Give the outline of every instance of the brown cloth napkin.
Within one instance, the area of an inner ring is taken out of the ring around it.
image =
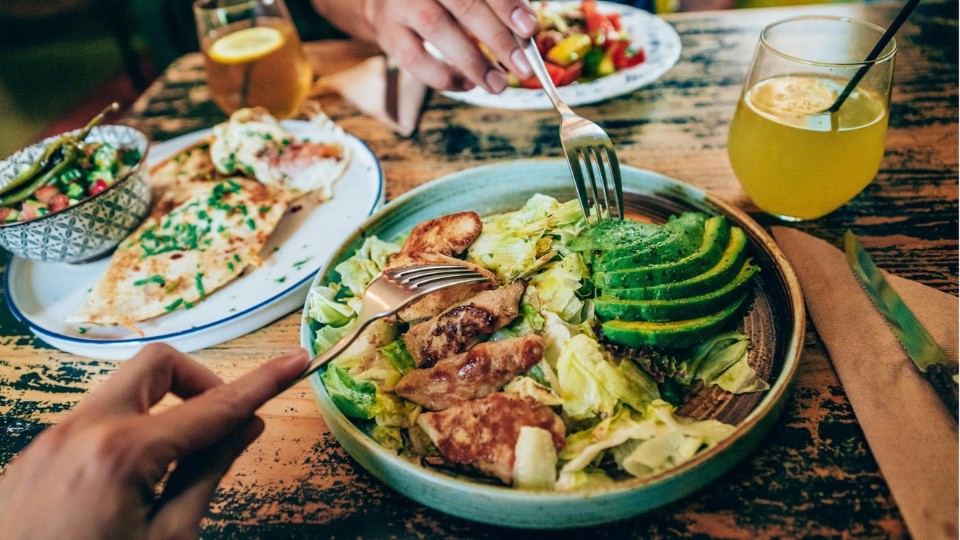
[[[426,86],[407,72],[400,70],[398,84],[397,120],[390,118],[386,111],[386,60],[384,56],[377,56],[368,59],[350,68],[319,78],[314,93],[329,90],[337,91],[342,97],[351,102],[364,113],[376,118],[404,137],[410,136],[416,129],[426,92]]]
[[[830,356],[866,438],[913,537],[919,539],[958,538],[958,426],[933,390],[917,370],[850,270],[843,252],[824,241],[790,228],[773,227],[773,235],[798,275],[809,314]],[[887,274],[888,280],[949,357],[956,362],[958,353],[958,299],[924,285]]]

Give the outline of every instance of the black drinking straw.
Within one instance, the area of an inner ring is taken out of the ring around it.
[[[835,102],[827,111],[831,113],[836,113],[853,90],[872,65],[873,60],[877,58],[919,2],[921,0],[908,0],[895,19],[881,37],[875,46],[864,60],[865,64],[861,67],[842,91]]]

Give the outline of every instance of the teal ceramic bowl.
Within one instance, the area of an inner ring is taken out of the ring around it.
[[[432,508],[470,520],[517,528],[552,529],[579,527],[625,519],[675,501],[707,485],[748,455],[774,423],[788,398],[788,390],[798,364],[804,332],[805,315],[798,280],[770,236],[747,215],[699,189],[650,171],[626,167],[622,169],[626,211],[659,220],[688,209],[723,215],[746,231],[752,244],[755,262],[761,267],[755,298],[738,328],[752,338],[751,363],[772,386],[765,394],[733,396],[707,390],[682,410],[685,414],[715,418],[738,426],[734,433],[716,446],[673,469],[651,477],[625,480],[600,488],[568,493],[520,490],[488,484],[469,477],[455,476],[404,461],[372,440],[335,407],[317,376],[310,377],[319,408],[332,433],[354,459],[373,475],[398,492]],[[518,209],[531,196],[540,192],[564,201],[576,198],[566,160],[523,160],[469,169],[430,182],[394,200],[371,218],[336,251],[317,276],[312,286],[329,283],[335,266],[353,253],[369,235],[391,240],[424,220],[469,209],[483,215]],[[313,334],[304,309],[300,343],[311,351]]]

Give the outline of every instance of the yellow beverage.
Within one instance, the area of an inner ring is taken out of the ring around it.
[[[282,118],[293,116],[308,93],[312,80],[311,68],[302,50],[298,35],[290,22],[281,18],[257,17],[255,26],[248,20],[223,27],[203,37],[202,44],[208,83],[213,99],[221,109],[229,114],[240,108],[250,106],[264,106],[275,116]]]
[[[758,207],[765,211],[785,218],[800,219],[818,218],[840,207],[865,188],[876,175],[883,157],[888,114],[885,97],[866,90],[856,89],[844,103],[839,112],[833,115],[823,112],[832,105],[846,82],[813,75],[791,75],[777,77],[759,82],[746,91],[738,105],[730,127],[728,150],[731,163],[739,181]]]

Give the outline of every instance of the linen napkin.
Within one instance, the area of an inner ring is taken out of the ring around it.
[[[427,87],[405,70],[400,70],[397,87],[398,93],[397,120],[390,118],[386,111],[386,57],[376,56],[365,60],[350,68],[320,78],[314,91],[333,90],[352,103],[364,113],[377,119],[404,137],[408,137],[416,130]]]
[[[931,387],[919,373],[849,268],[843,252],[824,241],[790,228],[774,227],[771,232],[798,275],[808,312],[828,352],[871,449],[912,536],[919,539],[958,538],[958,437],[957,424]],[[887,274],[887,279],[953,362],[957,362],[958,320],[958,298],[915,282]]]

